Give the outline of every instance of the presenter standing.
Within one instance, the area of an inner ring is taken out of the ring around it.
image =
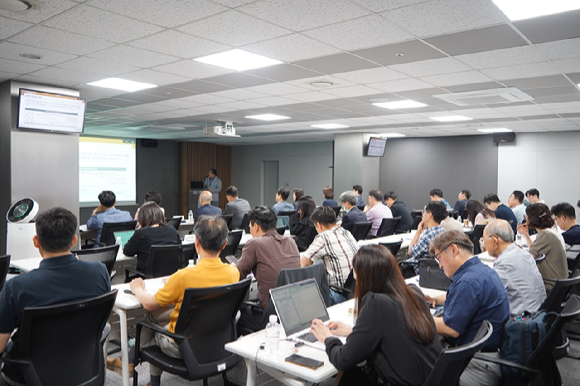
[[[217,173],[216,169],[210,169],[207,177],[204,182],[204,188],[212,192],[212,198],[211,205],[219,208],[219,193],[222,188],[222,181],[217,177]]]

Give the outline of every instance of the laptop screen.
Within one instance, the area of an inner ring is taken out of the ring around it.
[[[274,288],[270,290],[271,297],[274,303],[278,316],[287,336],[294,334],[310,327],[312,320],[317,318],[325,321],[329,321],[329,316],[318,288],[316,281],[313,279],[306,280],[280,287]]]
[[[135,231],[136,230],[129,230],[125,231],[113,232],[116,241],[120,236],[121,240],[121,244],[120,248],[123,249],[125,245],[133,235]]]

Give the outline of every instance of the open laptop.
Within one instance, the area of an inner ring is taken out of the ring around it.
[[[317,340],[309,331],[313,319],[320,319],[325,323],[329,321],[329,316],[315,279],[308,279],[306,280],[270,289],[270,294],[281,324],[285,332],[287,338],[321,350],[325,350],[325,345]],[[346,338],[340,338],[344,342]]]
[[[112,232],[116,241],[119,237],[121,238],[121,242],[120,249],[122,250],[126,244],[133,235],[135,231],[136,230],[127,230],[125,231]]]

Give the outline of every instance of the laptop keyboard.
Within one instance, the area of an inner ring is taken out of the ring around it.
[[[313,334],[308,332],[297,337],[297,339],[303,340],[308,342],[313,343],[317,342],[317,339]]]

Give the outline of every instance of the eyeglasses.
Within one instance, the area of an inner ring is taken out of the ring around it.
[[[480,243],[481,241],[482,243],[486,241],[485,240],[490,238],[494,236],[495,235],[491,235],[487,236],[483,237],[483,235],[480,239]]]
[[[438,263],[440,262],[439,256],[448,248],[449,248],[451,244],[450,244],[445,247],[446,248],[441,249],[441,251],[431,257]]]

